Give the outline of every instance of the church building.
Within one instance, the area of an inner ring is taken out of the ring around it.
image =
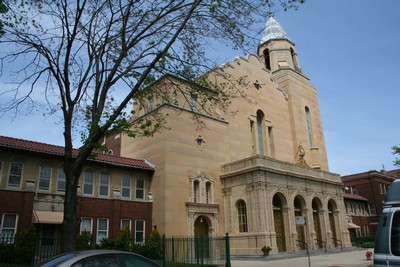
[[[262,246],[270,246],[273,253],[302,250],[308,244],[309,249],[319,249],[325,247],[351,246],[347,224],[340,175],[329,172],[326,148],[317,91],[301,68],[295,45],[274,17],[270,15],[256,53],[237,58],[218,67],[220,71],[237,80],[247,77],[246,97],[232,98],[231,109],[237,111],[231,115],[212,116],[196,113],[195,100],[191,108],[181,104],[178,100],[174,103],[158,103],[156,111],[169,115],[165,117],[166,126],[152,137],[131,138],[124,134],[118,133],[107,137],[106,145],[114,154],[134,158],[146,158],[156,165],[150,188],[153,199],[153,225],[163,234],[170,236],[221,236],[230,233],[232,254],[259,254]],[[170,75],[154,83],[154,89],[167,91],[173,82],[187,85],[191,82]],[[221,76],[214,76],[210,72],[207,77],[217,83],[223,83]],[[193,119],[194,114],[200,118],[205,127],[197,127]]]

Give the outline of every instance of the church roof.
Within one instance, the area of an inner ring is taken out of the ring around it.
[[[271,15],[270,15],[268,20],[265,26],[265,28],[263,32],[262,38],[260,43],[264,43],[269,41],[272,40],[286,40],[291,41],[290,39],[278,21]]]

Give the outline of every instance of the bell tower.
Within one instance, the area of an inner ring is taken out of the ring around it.
[[[260,44],[258,48],[258,55],[263,61],[267,70],[274,72],[280,69],[291,69],[301,73],[300,67],[295,48],[295,44],[292,42],[278,21],[275,20],[272,13],[270,13],[268,20],[265,26]]]

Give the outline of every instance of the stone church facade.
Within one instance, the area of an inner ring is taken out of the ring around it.
[[[324,136],[316,88],[310,84],[309,78],[301,71],[295,46],[275,18],[269,17],[257,53],[236,58],[220,67],[221,71],[234,78],[246,77],[250,85],[246,90],[246,97],[232,99],[231,110],[237,110],[236,114],[216,117],[197,114],[206,127],[196,127],[193,118],[194,109],[177,103],[166,103],[157,105],[157,112],[169,115],[164,118],[167,126],[154,136],[134,139],[119,133],[107,137],[106,144],[113,152],[125,157],[146,158],[156,165],[151,187],[153,199],[153,223],[162,234],[177,236],[221,236],[230,233],[232,254],[259,254],[262,246],[266,245],[272,247],[272,253],[304,249],[306,243],[313,249],[338,246],[351,246],[346,221],[342,186],[339,175],[329,172]],[[158,90],[168,90],[170,83],[190,84],[175,77],[169,76],[163,78],[155,85]],[[209,73],[208,79],[222,83],[222,79]]]

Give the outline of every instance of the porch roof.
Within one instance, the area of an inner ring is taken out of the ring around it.
[[[63,220],[63,212],[42,211],[41,211],[33,210],[33,214],[32,221],[33,223],[42,224],[62,224]]]

